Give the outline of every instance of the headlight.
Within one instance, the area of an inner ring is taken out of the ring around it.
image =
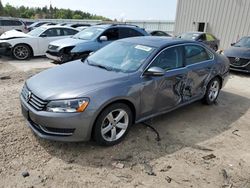
[[[52,101],[48,103],[46,107],[46,111],[50,112],[63,113],[67,113],[82,112],[87,108],[89,101],[86,99],[70,99],[66,100],[62,100]]]

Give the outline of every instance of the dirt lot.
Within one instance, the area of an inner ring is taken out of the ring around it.
[[[142,124],[134,125],[124,142],[116,146],[107,148],[97,146],[93,143],[63,143],[47,141],[36,137],[26,125],[25,121],[20,112],[19,93],[24,82],[27,78],[47,67],[54,66],[45,59],[37,59],[24,63],[1,58],[0,63],[0,142],[0,187],[133,187],[164,187],[183,188],[187,187],[200,188],[229,188],[233,187],[242,188],[250,188],[250,76],[243,74],[232,74],[228,83],[221,93],[217,104],[210,106],[206,106],[198,102],[154,119],[151,122],[160,134],[161,141],[155,141],[156,134]],[[22,172],[28,172],[30,176],[23,178]]]

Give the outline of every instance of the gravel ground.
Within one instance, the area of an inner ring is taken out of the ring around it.
[[[220,94],[217,105],[207,106],[197,102],[162,116],[155,118],[150,122],[160,133],[161,141],[156,141],[156,134],[142,124],[133,126],[126,139],[118,145],[111,147],[100,147],[92,143],[64,143],[47,141],[36,137],[26,125],[25,121],[20,112],[19,93],[25,80],[32,75],[48,67],[54,66],[44,59],[37,58],[26,63],[13,61],[9,59],[0,58],[0,167],[0,187],[101,187],[166,187],[181,188],[185,187],[202,188],[229,188],[233,187],[246,188],[250,187],[250,98],[250,75],[236,73],[231,74],[229,82]],[[23,175],[28,175],[24,179]]]

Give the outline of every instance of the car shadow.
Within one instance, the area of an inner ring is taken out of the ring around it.
[[[245,78],[249,78],[250,77],[250,73],[242,72],[230,70],[230,74],[233,75]]]
[[[121,161],[127,165],[141,164],[173,153],[185,147],[194,147],[201,142],[212,138],[231,128],[232,124],[247,112],[250,106],[250,99],[231,93],[224,91],[222,91],[219,97],[217,104],[209,106],[198,102],[186,106],[161,116],[155,118],[148,122],[159,132],[161,140],[156,142],[156,134],[149,128],[142,124],[138,124],[132,127],[125,140],[116,146],[106,147],[97,146],[96,144],[91,142],[87,143],[69,143],[53,142],[37,138],[38,141],[45,150],[54,157],[61,159],[67,163],[74,163],[83,166],[99,167],[106,166],[110,166],[115,161]]]

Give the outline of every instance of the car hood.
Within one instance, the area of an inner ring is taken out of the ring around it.
[[[237,57],[241,58],[250,59],[250,48],[238,47],[232,47],[224,51],[224,54],[228,57]]]
[[[50,45],[59,46],[61,48],[72,46],[75,46],[79,44],[88,42],[88,40],[85,40],[77,39],[70,37],[72,38],[67,38],[54,41],[50,43]]]
[[[2,34],[0,37],[1,40],[5,40],[17,38],[28,38],[32,37],[32,36],[19,31],[13,30],[9,30],[11,31],[8,31]]]
[[[127,81],[128,79],[128,74],[126,73],[110,71],[105,70],[98,67],[88,65],[86,62],[84,63],[79,60],[49,69],[37,74],[30,78],[26,82],[27,86],[31,92],[39,97],[44,100],[64,99],[80,97],[88,97],[88,94],[93,91],[104,88],[106,88],[112,85]]]

